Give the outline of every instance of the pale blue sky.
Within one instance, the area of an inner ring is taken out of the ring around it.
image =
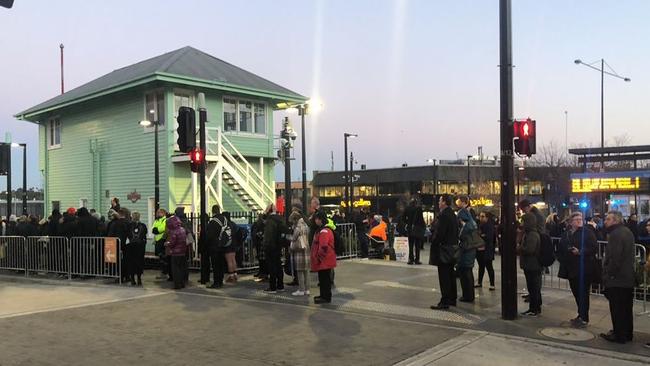
[[[330,166],[330,150],[334,150],[336,169],[342,169],[342,132],[358,132],[361,137],[350,144],[359,162],[371,168],[423,164],[428,157],[449,158],[475,153],[478,145],[489,155],[498,154],[498,0],[438,0],[222,1],[75,1],[17,0],[13,9],[0,9],[0,101],[0,139],[8,130],[16,141],[30,144],[28,186],[40,185],[36,155],[37,128],[14,120],[11,115],[56,95],[59,90],[59,43],[66,44],[66,89],[71,89],[115,69],[189,44],[307,96],[319,95],[326,108],[318,117],[308,117],[308,170],[327,170]],[[564,146],[564,110],[569,112],[569,144],[599,144],[599,73],[573,63],[574,58],[592,62],[602,57],[621,74],[632,78],[631,84],[608,77],[605,82],[606,137],[628,134],[633,144],[650,144],[650,114],[647,109],[650,92],[650,0],[563,0],[533,1],[513,0],[513,40],[515,116],[536,118],[540,144],[554,139]],[[16,182],[21,178],[21,156],[14,157]],[[299,159],[293,167],[294,178],[299,178]],[[299,128],[298,116],[294,116],[294,127]]]

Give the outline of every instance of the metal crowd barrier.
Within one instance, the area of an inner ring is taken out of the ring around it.
[[[0,269],[24,271],[25,276],[41,274],[54,274],[70,278],[81,276],[115,278],[121,281],[122,266],[121,262],[122,258],[119,238],[90,237],[77,237],[69,239],[65,237],[44,236],[34,237],[6,237],[0,237]]]
[[[644,266],[647,259],[647,250],[645,246],[640,244],[635,244],[635,259],[634,268],[637,284],[634,289],[635,300],[639,300],[639,297],[642,297],[643,305],[643,314],[647,313],[648,291],[648,273],[645,271]],[[543,272],[543,287],[553,288],[566,290],[570,290],[570,286],[569,281],[558,277],[560,263],[556,260],[554,264],[548,268],[548,273]],[[604,262],[605,250],[607,243],[606,241],[598,241],[598,250],[596,256],[598,263],[602,266]],[[593,294],[602,295],[604,290],[601,284],[592,284],[591,293]],[[561,238],[552,238],[556,250]],[[642,275],[642,279],[637,277]]]
[[[356,225],[352,223],[342,223],[336,225],[337,230],[344,245],[343,253],[337,256],[337,259],[353,258],[357,257],[359,253],[359,249],[357,236],[356,229]]]

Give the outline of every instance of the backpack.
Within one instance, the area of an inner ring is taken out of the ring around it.
[[[225,217],[223,222],[222,222],[216,218],[211,219],[221,226],[221,231],[218,238],[218,246],[222,248],[229,247],[232,243],[232,230],[227,219]]]
[[[555,254],[555,249],[551,237],[547,234],[540,234],[540,249],[538,257],[540,264],[544,267],[549,267],[554,263],[556,259]]]

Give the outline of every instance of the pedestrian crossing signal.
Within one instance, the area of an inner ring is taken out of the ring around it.
[[[205,161],[205,156],[203,150],[197,148],[192,150],[189,154],[190,158],[191,168],[192,172],[199,172]]]
[[[515,120],[513,125],[514,131],[514,149],[517,154],[530,157],[536,153],[536,121],[529,118],[525,120]]]

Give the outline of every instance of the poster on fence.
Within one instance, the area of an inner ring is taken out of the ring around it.
[[[105,263],[113,263],[113,264],[117,263],[117,243],[116,238],[107,237],[106,239],[105,237],[104,248],[104,259]]]
[[[397,236],[394,240],[394,246],[396,261],[405,263],[408,262],[409,248],[408,241],[408,237]]]

